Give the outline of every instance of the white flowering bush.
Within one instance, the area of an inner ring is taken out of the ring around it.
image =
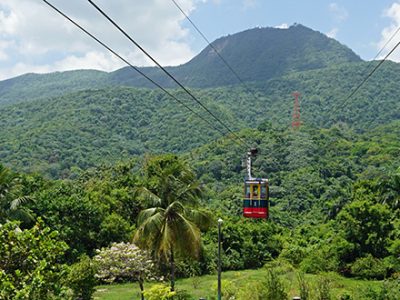
[[[122,242],[120,243],[113,243],[110,247],[97,250],[97,254],[94,258],[98,268],[96,277],[102,281],[108,283],[126,281],[138,281],[142,293],[144,289],[144,281],[157,280],[162,280],[162,278],[157,277],[156,267],[148,252],[140,249],[135,244]]]

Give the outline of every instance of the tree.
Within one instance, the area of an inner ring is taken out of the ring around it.
[[[142,211],[138,217],[138,228],[134,240],[141,247],[150,250],[157,258],[168,261],[170,265],[170,269],[171,291],[174,291],[175,279],[175,255],[184,255],[194,257],[198,257],[201,248],[200,229],[207,226],[210,222],[209,215],[193,208],[196,203],[196,199],[200,196],[200,191],[199,183],[195,181],[195,176],[188,166],[173,155],[163,155],[147,159],[144,169],[145,185],[141,186],[138,190],[139,195],[145,200],[152,202],[153,206]],[[192,206],[184,206],[191,204]]]
[[[96,274],[97,266],[86,254],[80,257],[79,261],[74,264],[70,267],[70,271],[67,277],[68,286],[72,289],[73,293],[75,299],[84,300],[91,300],[93,295],[95,291],[95,287],[97,283]]]
[[[63,241],[60,241],[58,233],[44,226],[43,222],[40,219],[37,224],[30,229],[20,230],[17,222],[8,222],[0,226],[0,299],[67,299],[65,293],[69,290],[63,278],[68,274],[68,270],[67,266],[59,263],[62,259],[68,247]]]
[[[387,256],[387,248],[389,244],[389,236],[394,226],[390,223],[391,213],[387,205],[379,204],[380,203],[375,204],[368,200],[357,200],[344,207],[344,208],[338,215],[336,220],[338,227],[342,232],[346,240],[354,244],[355,248],[353,259],[354,261],[357,257],[361,257],[369,253],[370,254],[377,258],[381,258]]]
[[[21,191],[22,187],[20,177],[9,169],[0,164],[0,223],[4,222],[8,219],[14,219],[19,220],[25,222],[31,222],[33,219],[31,215],[29,210],[25,207],[23,205],[29,202],[33,201],[33,198],[26,196],[21,195]]]
[[[142,295],[142,300],[144,300],[144,281],[154,279],[156,278],[156,271],[155,266],[150,257],[149,253],[143,250],[139,249],[135,244],[123,243],[114,243],[108,248],[102,248],[94,258],[94,260],[97,264],[97,272],[96,277],[108,283],[125,280],[133,280],[138,282]]]

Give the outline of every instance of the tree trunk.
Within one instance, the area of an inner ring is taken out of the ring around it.
[[[174,258],[173,249],[171,249],[170,258],[171,276],[170,275],[171,287],[171,291],[174,291],[175,289],[175,265]]]
[[[144,282],[142,278],[138,278],[140,279],[138,281],[141,293],[141,300],[145,300],[143,292],[144,292]]]

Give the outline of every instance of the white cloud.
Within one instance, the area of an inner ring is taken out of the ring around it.
[[[283,29],[288,29],[289,27],[290,26],[286,23],[282,23],[282,24],[275,26],[274,27],[274,28]]]
[[[7,64],[1,63],[0,70],[2,79],[9,75],[13,76],[29,72],[42,72],[71,69],[94,68],[109,71],[123,66],[119,60],[113,57],[107,51],[46,5],[43,1],[21,0],[1,0],[0,7],[0,62],[7,60]],[[188,30],[182,27],[181,22],[185,18],[171,1],[159,0],[116,0],[112,1],[102,0],[96,0],[95,3],[110,15],[126,31],[163,65],[171,65],[183,63],[192,58],[194,54],[188,45]],[[76,0],[52,0],[51,3],[60,8],[64,12],[106,43],[123,56],[129,58],[131,63],[138,66],[150,65],[149,60],[138,50],[86,1]],[[176,0],[188,15],[195,9],[195,4],[204,0]]]
[[[340,23],[341,22],[345,21],[348,17],[349,16],[348,12],[344,7],[340,6],[336,3],[330,3],[329,5],[329,9],[336,21]]]
[[[328,33],[327,31],[326,35],[331,38],[336,38],[338,32],[338,28],[335,28],[331,29]]]
[[[381,38],[376,47],[380,50],[390,39],[400,26],[400,3],[396,2],[391,5],[391,7],[384,11],[384,16],[391,19],[391,24],[383,29],[381,33]],[[400,40],[400,33],[397,34],[386,46],[384,51],[382,51],[382,55],[377,59],[382,59]],[[396,49],[391,55],[389,59],[400,63],[400,49]]]

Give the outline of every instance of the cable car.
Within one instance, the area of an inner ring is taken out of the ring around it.
[[[264,178],[256,178],[252,177],[251,172],[251,157],[255,157],[257,153],[257,149],[251,149],[247,155],[247,177],[245,177],[244,187],[243,210],[243,216],[249,218],[259,218],[268,219],[269,215],[269,190],[268,179]]]

